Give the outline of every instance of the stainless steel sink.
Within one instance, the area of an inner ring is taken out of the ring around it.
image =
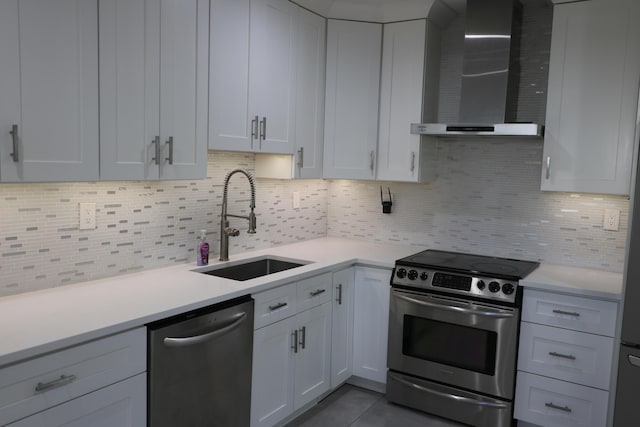
[[[309,263],[305,261],[284,259],[285,258],[265,257],[264,258],[240,261],[231,265],[220,267],[213,267],[208,269],[196,270],[201,273],[239,281],[244,281],[287,270],[303,266]]]

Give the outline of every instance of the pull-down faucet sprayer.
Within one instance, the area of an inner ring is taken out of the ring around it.
[[[229,236],[238,236],[240,231],[229,226],[228,217],[247,219],[249,223],[248,234],[256,234],[256,218],[254,213],[255,205],[255,182],[253,176],[247,171],[240,169],[236,169],[229,172],[224,179],[224,185],[222,206],[220,236],[220,261],[228,261],[229,241]],[[246,176],[249,182],[251,190],[251,197],[250,212],[248,216],[236,215],[227,213],[227,208],[228,188],[230,177],[237,173],[240,173]]]

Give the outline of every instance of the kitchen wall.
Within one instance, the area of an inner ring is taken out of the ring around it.
[[[254,154],[209,152],[208,179],[186,181],[13,184],[0,184],[0,296],[14,294],[180,263],[195,262],[196,237],[200,229],[207,229],[213,257],[218,253],[220,216],[223,180],[229,170],[239,167],[252,171],[254,167]],[[249,235],[245,232],[247,225],[245,220],[233,219],[231,224],[241,230],[241,236],[231,238],[230,255],[244,251],[326,236],[327,184],[322,180],[284,181],[258,179],[257,184],[257,234]],[[229,213],[248,212],[250,196],[248,181],[241,175],[233,175],[229,189]],[[95,202],[97,210],[97,230],[78,230],[79,202]],[[301,209],[292,209],[292,191],[301,192]]]
[[[362,240],[427,246],[432,248],[535,260],[551,263],[596,268],[619,272],[623,271],[628,222],[628,197],[547,192],[540,192],[542,143],[529,140],[466,139],[438,141],[437,179],[429,184],[414,184],[342,181],[330,181],[329,190],[328,235]],[[620,231],[603,231],[604,208],[614,208],[621,210]],[[389,186],[393,196],[393,214],[381,214],[380,185],[386,193]]]

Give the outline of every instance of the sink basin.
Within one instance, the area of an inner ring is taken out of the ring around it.
[[[283,259],[271,257],[242,261],[229,266],[208,269],[206,270],[196,270],[201,273],[239,281],[244,281],[287,270],[306,265],[308,262],[304,261]]]

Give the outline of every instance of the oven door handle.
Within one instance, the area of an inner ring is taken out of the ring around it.
[[[466,397],[438,391],[429,389],[394,375],[393,379],[409,387],[414,388],[420,391],[434,395],[440,397],[448,398],[452,398],[457,401],[461,403],[472,404],[478,406],[482,406],[491,408],[502,409],[508,408],[507,404],[482,401]]]
[[[419,299],[406,296],[402,295],[396,293],[395,296],[400,299],[413,303],[425,306],[458,313],[470,314],[477,315],[494,318],[512,318],[515,316],[514,313],[506,312],[494,312],[471,309],[461,307],[451,306],[430,302]]]

